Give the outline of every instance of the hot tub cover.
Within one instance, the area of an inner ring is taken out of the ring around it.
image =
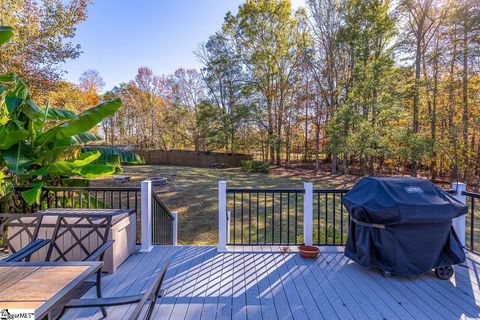
[[[467,206],[463,204],[434,184],[430,181],[414,178],[392,177],[366,177],[361,180],[344,196],[343,201],[352,219],[344,255],[365,266],[374,266],[386,271],[402,275],[408,275],[419,274],[438,267],[462,263],[465,259],[465,254],[456,234],[451,225],[452,219],[467,213]]]

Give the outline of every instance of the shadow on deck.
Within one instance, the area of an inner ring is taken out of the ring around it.
[[[436,278],[433,272],[413,277],[385,277],[378,271],[365,269],[343,256],[341,252],[323,250],[317,261],[303,259],[295,252],[283,254],[270,247],[246,247],[242,250],[218,254],[215,247],[189,246],[157,246],[149,253],[139,253],[130,257],[115,274],[103,277],[104,296],[118,296],[140,293],[146,286],[147,280],[158,272],[166,259],[173,259],[164,286],[166,295],[158,300],[153,319],[331,319],[443,319],[480,318],[479,257],[470,254],[467,260],[468,267],[456,265],[454,277],[449,281],[443,281]],[[64,319],[101,319],[101,314],[98,309],[71,310]],[[119,306],[108,309],[108,319],[126,319],[135,306]],[[95,296],[93,290],[85,296]]]

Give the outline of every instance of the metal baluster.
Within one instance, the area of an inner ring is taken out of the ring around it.
[[[267,238],[267,194],[265,191],[264,196],[264,244],[266,244]]]
[[[320,223],[321,211],[320,199],[321,201],[320,193],[317,193],[317,229],[317,244],[320,244],[321,225]]]
[[[287,243],[290,244],[290,192],[288,192],[287,195]]]
[[[259,244],[259,194],[261,193],[257,192],[256,195],[256,244]]]
[[[328,193],[325,193],[325,245],[328,245]]]
[[[234,191],[233,195],[234,199],[233,197],[233,243],[235,246],[236,242],[236,194]]]
[[[280,233],[279,241],[280,245],[282,242],[282,206],[283,208],[282,201],[282,192],[280,192],[279,210],[280,215],[279,216],[279,235]]]
[[[333,230],[333,243],[335,246],[336,242],[336,194],[334,191],[333,196]]]
[[[274,200],[275,196],[275,193],[272,192],[272,244],[274,244],[274,236],[275,232],[274,234],[275,227],[274,220],[275,212],[274,208],[275,208]]]
[[[298,193],[295,193],[295,230],[294,234],[295,238],[295,244],[299,243],[298,242],[297,240],[298,234],[297,236],[298,228]]]
[[[471,201],[471,209],[470,234],[470,250],[473,251],[474,251],[474,226],[475,218],[474,220],[475,212],[475,198],[472,196],[470,197]]]
[[[248,237],[249,241],[249,246],[251,243],[251,223],[252,225],[251,218],[251,192],[248,193],[249,201],[249,224],[248,222],[249,233]]]
[[[243,232],[244,234],[244,228],[243,205],[244,199],[243,192],[241,192],[241,244],[244,244],[244,237]]]
[[[344,214],[343,209],[343,192],[341,192],[340,195],[340,202],[341,200],[340,206],[340,210],[341,214],[340,216],[341,232],[341,236],[340,234],[341,240],[340,238],[342,246],[344,244],[343,237],[344,232],[343,217]]]

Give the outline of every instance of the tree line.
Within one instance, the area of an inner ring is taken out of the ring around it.
[[[480,184],[480,94],[480,0],[401,0],[394,2],[387,0],[306,0],[306,7],[293,10],[289,0],[245,0],[235,13],[227,13],[221,28],[202,43],[194,53],[203,66],[198,70],[179,69],[170,75],[156,75],[147,67],[140,67],[135,79],[119,85],[99,98],[121,97],[124,106],[114,117],[104,121],[101,129],[107,144],[134,144],[144,148],[173,149],[193,149],[199,151],[254,152],[264,161],[277,165],[289,165],[298,159],[310,161],[319,169],[326,166],[335,173],[428,175],[433,178],[461,178]],[[59,90],[51,90],[44,98],[49,101],[56,101]],[[74,91],[86,93],[88,89],[76,87]],[[72,19],[83,19],[78,13]]]

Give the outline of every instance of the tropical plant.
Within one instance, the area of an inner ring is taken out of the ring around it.
[[[122,165],[136,165],[145,164],[145,159],[141,156],[132,151],[124,150],[119,147],[105,146],[87,146],[82,148],[82,152],[88,152],[99,151],[102,155],[92,164],[103,165],[110,165],[114,166],[116,171],[115,173],[119,173],[123,172]]]
[[[43,188],[48,185],[60,185],[67,178],[78,176],[89,179],[115,173],[115,167],[107,164],[92,164],[102,156],[99,151],[82,152],[81,148],[84,143],[101,140],[99,136],[88,131],[93,128],[105,118],[113,115],[121,106],[121,101],[117,99],[102,103],[77,115],[72,111],[39,106],[34,101],[25,83],[13,73],[0,75],[0,169],[2,173],[0,177],[1,191],[8,191],[6,183],[22,186],[27,189],[20,194],[28,205],[40,204],[44,197]],[[5,27],[0,27],[0,45],[8,41],[13,32],[11,28]]]

